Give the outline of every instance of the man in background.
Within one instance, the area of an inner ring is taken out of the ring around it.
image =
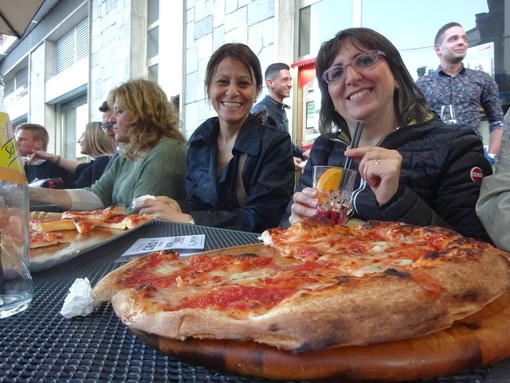
[[[468,46],[466,33],[460,24],[451,22],[438,29],[435,39],[434,49],[440,60],[440,64],[437,70],[425,76],[419,78],[416,83],[421,88],[433,110],[440,115],[442,105],[454,105],[458,124],[469,126],[481,137],[480,128],[481,117],[480,109],[482,107],[489,122],[489,135],[488,155],[491,160],[500,152],[501,141],[504,125],[504,115],[498,96],[498,86],[489,74],[483,71],[465,68],[462,62],[466,55]]]
[[[264,120],[267,124],[272,125],[288,133],[289,133],[288,119],[285,111],[291,107],[283,103],[284,99],[289,97],[292,86],[292,78],[290,72],[290,67],[284,63],[273,63],[266,68],[265,75],[265,80],[269,93],[263,100],[253,106],[251,113],[256,114],[262,111],[266,111],[266,116]],[[299,164],[309,157],[309,151],[305,151],[292,142],[294,162],[296,170],[301,170]]]
[[[59,166],[60,156],[57,156],[57,160],[53,162],[46,160],[39,159],[35,160],[30,163],[25,163],[24,167],[26,176],[29,183],[36,181],[49,180],[44,182],[41,186],[59,188],[73,188],[74,175],[63,168]],[[46,129],[41,125],[37,124],[23,123],[16,127],[15,132],[16,141],[20,155],[29,157],[33,155],[34,150],[42,150],[47,151],[47,147],[49,142],[49,135]]]
[[[113,129],[113,125],[110,121],[110,117],[113,117],[114,111],[108,104],[105,100],[98,109],[102,112],[102,128],[107,135],[111,137],[115,140],[115,134]],[[113,163],[120,155],[119,148],[117,150],[110,160],[106,166],[103,174],[106,173]]]

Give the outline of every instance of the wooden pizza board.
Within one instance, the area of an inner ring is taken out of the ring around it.
[[[211,340],[189,339],[183,341],[164,338],[138,330],[130,329],[134,334],[151,346],[170,356],[192,363],[236,374],[280,380],[318,380],[379,381],[383,382],[412,380],[452,375],[468,370],[489,365],[510,357],[510,289],[478,313],[456,324],[449,329],[416,338],[363,346],[336,347],[300,353],[294,353],[254,342],[244,342],[229,340]]]

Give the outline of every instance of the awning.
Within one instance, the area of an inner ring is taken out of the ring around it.
[[[34,17],[44,2],[44,0],[0,0],[0,34],[12,35],[18,38],[22,37],[26,31]]]
[[[311,59],[307,59],[299,61],[295,63],[291,64],[291,68],[298,67],[308,66],[312,64],[315,64],[316,60],[316,58],[309,58]]]
[[[291,64],[291,68],[298,67],[298,84],[299,88],[303,88],[307,84],[316,76],[315,66],[316,58],[312,58],[304,60]]]

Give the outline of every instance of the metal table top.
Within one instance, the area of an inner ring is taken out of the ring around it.
[[[233,375],[185,363],[167,356],[138,340],[118,319],[109,304],[103,304],[90,316],[65,319],[59,313],[69,289],[76,278],[88,278],[94,286],[102,276],[119,265],[114,261],[139,238],[202,234],[206,235],[205,250],[258,242],[256,234],[210,228],[184,224],[153,222],[124,237],[47,270],[33,273],[34,285],[34,300],[26,311],[0,321],[0,382],[99,382],[103,381],[126,382],[267,382],[267,380]],[[510,363],[504,362],[492,368],[477,369],[456,376],[422,380],[421,382],[458,382],[495,383],[510,382]]]

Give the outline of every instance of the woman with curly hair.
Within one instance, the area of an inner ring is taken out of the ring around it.
[[[164,92],[156,83],[146,80],[138,79],[128,81],[111,90],[108,97],[108,103],[113,106],[114,114],[110,118],[117,142],[122,145],[121,156],[116,159],[108,171],[91,188],[79,189],[49,190],[30,188],[30,201],[54,204],[64,210],[93,210],[119,204],[125,206],[129,213],[133,199],[146,194],[163,195],[173,198],[185,197],[186,155],[185,137],[180,131],[180,122],[176,111]]]

